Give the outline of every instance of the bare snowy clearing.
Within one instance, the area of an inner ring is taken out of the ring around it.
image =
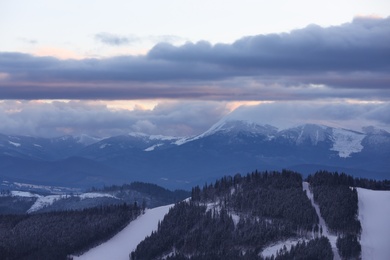
[[[360,188],[358,188],[359,208],[359,219],[362,225],[361,243],[362,249],[362,259],[365,260],[373,259],[380,260],[386,260],[390,259],[390,227],[389,223],[390,207],[390,191],[377,191]]]
[[[169,205],[151,209],[147,209],[144,214],[140,216],[135,220],[133,221],[115,236],[106,242],[94,248],[80,256],[75,256],[73,260],[105,260],[109,259],[122,260],[129,260],[129,255],[145,237],[150,235],[153,231],[157,230],[158,222],[162,220],[169,210],[174,204]]]

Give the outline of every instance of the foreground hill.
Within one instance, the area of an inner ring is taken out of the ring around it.
[[[368,126],[361,132],[321,125],[307,124],[281,130],[269,125],[227,118],[222,120],[198,137],[182,138],[133,134],[102,139],[67,137],[52,139],[0,135],[0,181],[18,182],[34,184],[85,188],[93,185],[99,187],[105,185],[120,184],[137,180],[155,183],[165,187],[189,189],[195,185],[211,182],[227,173],[233,175],[238,172],[248,172],[253,169],[266,170],[281,170],[286,167],[306,174],[322,169],[333,171],[343,171],[359,177],[382,179],[388,178],[388,170],[390,166],[390,133]]]
[[[253,173],[245,176],[226,177],[202,188],[196,187],[192,190],[192,200],[180,203],[173,207],[158,227],[158,230],[144,240],[131,255],[131,259],[299,259],[360,259],[388,259],[388,247],[385,241],[389,241],[390,235],[387,223],[388,199],[389,191],[376,191],[359,188],[350,188],[356,185],[389,189],[388,182],[378,182],[353,178],[349,175],[321,171],[308,178],[309,183],[302,184],[299,174],[287,171],[280,173]],[[381,208],[380,203],[386,204]],[[381,231],[377,232],[381,226]]]
[[[280,252],[280,259],[290,259],[294,257],[311,257],[311,259],[333,259],[333,254],[329,240],[321,235],[318,227],[319,219],[310,201],[303,190],[301,175],[293,172],[285,171],[281,172],[261,173],[255,172],[246,176],[226,177],[202,188],[197,187],[193,188],[191,201],[178,203],[169,212],[159,226],[157,231],[138,245],[136,250],[131,255],[131,259],[264,259],[262,252],[269,246],[281,240],[295,239],[299,242],[288,251]]]
[[[64,259],[71,255],[77,255],[108,239],[108,241],[80,256],[83,259],[105,259],[115,253],[116,259],[139,259],[318,259],[357,259],[361,256],[365,259],[373,259],[386,260],[389,253],[387,243],[390,239],[387,216],[390,211],[389,196],[390,181],[377,181],[365,179],[357,179],[347,175],[322,171],[309,176],[304,183],[300,174],[285,170],[281,172],[256,172],[243,176],[238,174],[233,177],[227,176],[201,188],[197,186],[192,189],[191,199],[180,202],[174,206],[170,205],[144,211],[142,207],[135,204],[106,205],[82,210],[72,210],[41,213],[37,211],[29,214],[9,215],[0,215],[0,253],[7,259]],[[105,191],[96,191],[79,195],[86,197],[98,194],[112,195],[103,192],[127,190],[125,185],[108,187]],[[166,193],[165,189],[152,189],[148,194],[159,192]],[[21,195],[32,194],[28,192],[17,192]],[[379,189],[384,191],[367,190],[367,188]],[[155,187],[140,185],[145,189]]]

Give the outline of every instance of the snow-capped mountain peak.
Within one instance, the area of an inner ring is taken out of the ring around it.
[[[204,137],[219,133],[226,134],[251,133],[250,134],[258,135],[273,136],[279,131],[276,127],[267,124],[265,125],[261,125],[254,122],[248,120],[244,120],[226,119],[224,118],[215,124],[203,133],[197,136],[184,138],[178,140],[173,144],[180,145],[193,141],[200,139]]]
[[[281,136],[291,140],[297,144],[298,145],[299,145],[308,141],[312,144],[316,145],[320,142],[326,141],[331,133],[331,128],[323,125],[309,124],[303,124],[305,125],[300,125],[296,127],[286,129],[279,132],[279,136]]]

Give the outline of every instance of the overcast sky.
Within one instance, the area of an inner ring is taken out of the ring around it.
[[[303,0],[293,2],[248,0],[238,1],[171,0],[119,1],[42,1],[15,0],[0,1],[0,133],[42,136],[56,136],[64,134],[87,134],[105,136],[135,132],[183,136],[199,134],[241,105],[252,105],[233,112],[234,117],[250,117],[257,121],[273,124],[280,127],[309,122],[321,123],[358,130],[362,126],[369,124],[390,130],[390,2],[386,0],[328,1],[321,3]]]

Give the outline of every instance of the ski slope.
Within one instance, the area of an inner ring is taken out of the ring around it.
[[[331,245],[334,256],[333,259],[336,260],[340,260],[341,258],[336,245],[337,237],[336,235],[329,232],[328,228],[325,221],[322,216],[320,211],[319,206],[314,200],[314,198],[313,194],[310,190],[309,185],[309,183],[305,182],[303,182],[303,190],[306,191],[306,194],[310,200],[319,218],[319,224],[322,228],[323,232],[322,235],[328,238]]]
[[[150,235],[153,231],[157,230],[158,222],[162,220],[169,210],[174,204],[169,205],[151,209],[147,209],[144,214],[140,216],[112,238],[106,242],[92,249],[80,256],[74,256],[73,260],[106,260],[110,259],[121,260],[129,260],[129,255],[146,236]]]
[[[361,241],[360,241],[362,248],[362,260],[369,260],[374,259],[377,260],[386,260],[390,259],[390,218],[389,220],[390,212],[390,191],[377,191],[360,188],[357,188],[359,203],[359,217],[362,227]]]

